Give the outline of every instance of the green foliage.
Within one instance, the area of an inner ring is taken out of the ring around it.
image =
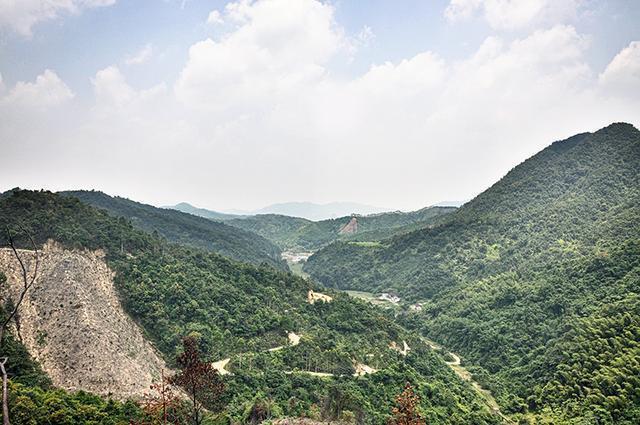
[[[34,361],[27,351],[25,347],[8,332],[4,336],[0,357],[7,357],[6,369],[8,377],[15,383],[19,383],[29,386],[37,386],[47,388],[52,384],[38,363]]]
[[[337,288],[380,292],[392,289],[408,301],[424,301],[422,313],[406,315],[407,323],[463,355],[484,385],[495,392],[503,407],[526,418],[554,418],[555,423],[636,423],[640,401],[637,387],[640,336],[637,332],[640,254],[640,131],[627,124],[615,124],[592,134],[581,134],[553,144],[512,170],[499,182],[454,213],[444,216],[436,226],[382,241],[382,246],[369,247],[337,242],[310,257],[303,270],[326,285]]]
[[[251,263],[257,265],[264,263],[280,269],[287,270],[286,264],[280,257],[281,252],[279,248],[264,238],[240,229],[200,217],[175,210],[159,208],[118,197],[112,197],[98,191],[70,191],[61,193],[66,196],[78,198],[85,203],[104,210],[115,216],[128,218],[134,226],[150,233],[156,232],[170,241],[189,246],[206,249],[236,260]]]
[[[319,414],[334,417],[338,406],[372,424],[382,423],[389,413],[395,397],[408,379],[421,389],[421,408],[432,423],[487,424],[498,422],[470,386],[460,381],[446,365],[413,333],[399,325],[392,312],[374,308],[345,294],[329,292],[333,302],[307,303],[307,290],[316,288],[313,283],[270,267],[258,267],[234,261],[201,249],[172,244],[138,229],[123,217],[115,218],[76,199],[45,192],[16,191],[0,200],[0,219],[10,225],[20,223],[41,243],[52,238],[69,248],[104,249],[109,266],[116,272],[115,283],[125,309],[143,328],[147,335],[172,364],[180,351],[181,338],[187,335],[197,336],[204,361],[216,361],[229,356],[232,360],[227,367],[233,374],[224,376],[227,413],[235,420],[242,420],[255,405],[254,413],[265,409],[272,415],[290,416]],[[380,369],[379,373],[354,378],[354,364],[359,362]],[[406,358],[389,348],[390,342],[403,340],[413,348]],[[275,351],[265,351],[287,343],[287,333],[293,331],[302,337],[300,344]],[[312,376],[308,372],[331,373],[333,377]],[[40,409],[41,397],[33,403]],[[258,393],[265,395],[256,400]]]
[[[365,216],[355,216],[358,223],[358,232],[354,234],[340,234],[340,230],[351,220],[351,216],[314,222],[306,219],[273,214],[266,214],[228,220],[224,223],[257,233],[272,241],[283,249],[294,250],[316,250],[336,240],[369,241],[375,241],[392,235],[426,227],[436,222],[439,217],[455,211],[454,207],[429,207],[416,211],[407,213],[395,212],[376,214]]]
[[[122,403],[117,401],[104,399],[81,391],[73,393],[58,389],[42,389],[38,387],[28,387],[18,383],[11,383],[9,389],[10,420],[13,425],[68,424],[101,425],[125,425],[142,416],[141,412],[137,405],[132,402]]]

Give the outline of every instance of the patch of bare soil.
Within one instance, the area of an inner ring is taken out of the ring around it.
[[[342,227],[339,232],[339,234],[354,234],[358,232],[358,222],[356,217],[352,217],[349,222]]]
[[[20,338],[31,354],[41,365],[56,386],[69,390],[84,390],[120,398],[140,396],[149,389],[150,384],[158,379],[165,364],[152,345],[144,338],[141,330],[123,310],[113,283],[114,273],[106,266],[103,252],[75,251],[66,250],[51,242],[45,245],[40,255],[40,270],[37,280],[27,295],[20,309],[18,321]],[[19,265],[10,249],[0,249],[0,268],[7,276],[10,290],[15,300],[21,282]],[[19,250],[27,266],[33,266],[34,258],[32,251]]]
[[[307,301],[311,304],[313,304],[317,301],[327,302],[331,302],[332,301],[332,297],[318,292],[314,292],[313,290],[309,290],[308,293]]]

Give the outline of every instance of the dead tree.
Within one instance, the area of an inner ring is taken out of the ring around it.
[[[37,277],[39,265],[39,252],[36,244],[29,232],[20,226],[21,231],[26,234],[34,250],[35,261],[34,270],[31,277],[26,265],[16,247],[11,231],[7,227],[7,235],[10,247],[21,268],[22,286],[17,301],[13,303],[12,307],[2,322],[0,329],[0,352],[4,352],[4,342],[5,334],[11,322],[16,316],[21,305],[27,293],[34,283]],[[0,370],[3,380],[2,399],[3,425],[10,425],[8,405],[8,378],[5,366],[8,360],[7,356],[0,358]],[[7,298],[11,300],[10,288],[7,288]]]
[[[206,362],[201,359],[198,347],[198,340],[194,337],[190,336],[183,339],[184,352],[177,357],[177,363],[180,371],[170,378],[170,383],[176,385],[181,386],[188,394],[192,404],[192,424],[197,425],[202,425],[202,412],[205,406],[209,411],[218,411],[221,407],[221,399],[225,386],[217,370],[215,370],[210,362]]]

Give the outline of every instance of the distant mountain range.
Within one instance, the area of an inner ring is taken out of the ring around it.
[[[366,215],[391,211],[389,209],[351,202],[333,202],[325,204],[318,204],[310,202],[287,202],[274,204],[257,210],[245,213],[246,215],[269,214],[277,214],[305,218],[313,221],[317,221],[341,217],[353,214]]]
[[[277,203],[255,210],[229,210],[225,212],[219,212],[197,207],[185,202],[163,208],[173,209],[214,220],[226,220],[250,216],[272,214],[302,218],[313,221],[319,221],[338,218],[353,215],[368,215],[393,211],[389,208],[384,208],[351,202],[333,202],[325,204],[319,204],[311,202],[295,202]],[[468,201],[445,201],[432,205],[435,207],[459,207]]]
[[[288,266],[280,259],[281,252],[277,246],[254,233],[198,216],[194,213],[189,214],[182,211],[159,208],[119,197],[113,197],[98,191],[79,190],[60,192],[60,195],[76,198],[88,205],[105,210],[114,216],[123,217],[130,220],[133,225],[142,230],[151,233],[155,232],[173,242],[212,251],[236,260],[257,265],[265,263],[282,270],[286,270]]]
[[[186,202],[182,202],[173,206],[166,206],[162,208],[176,210],[198,216],[206,218],[213,220],[224,220],[236,218],[240,218],[238,214],[224,213],[196,207]]]
[[[318,204],[310,202],[290,202],[273,204],[256,210],[230,210],[226,212],[219,212],[196,207],[185,202],[172,206],[168,206],[164,208],[174,209],[214,220],[224,220],[246,216],[273,214],[302,218],[313,221],[318,221],[342,217],[354,214],[361,215],[367,215],[391,211],[391,209],[350,202],[335,202],[324,204]]]

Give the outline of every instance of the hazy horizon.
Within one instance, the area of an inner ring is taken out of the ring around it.
[[[622,121],[640,126],[640,3],[623,1],[539,0],[520,2],[455,0],[360,3],[356,2],[301,0],[177,1],[137,3],[109,0],[50,2],[32,1],[0,4],[0,192],[16,187],[53,190],[93,189],[158,206],[185,202],[214,211],[255,210],[275,203],[305,201],[321,204],[344,201],[409,212],[450,199],[467,200],[484,191],[515,166],[555,141]]]

